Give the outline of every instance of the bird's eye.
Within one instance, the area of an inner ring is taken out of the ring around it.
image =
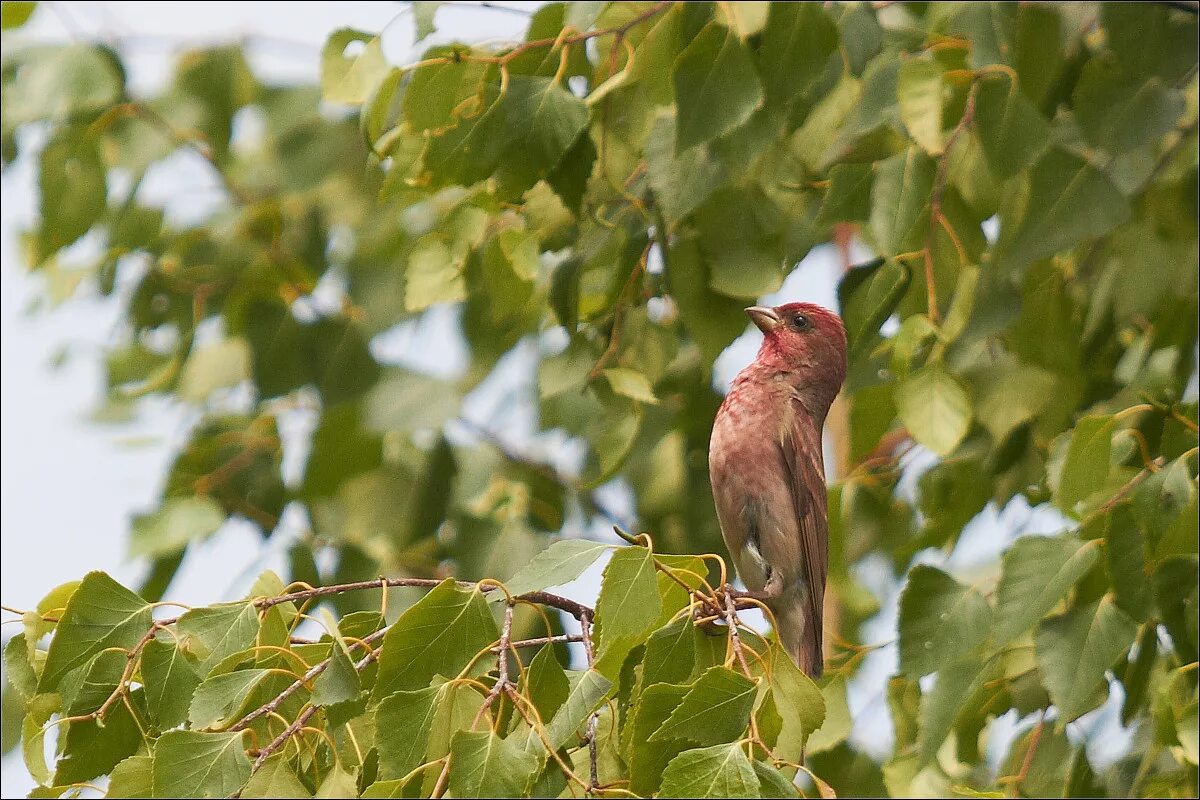
[[[798,330],[808,330],[811,326],[811,322],[808,316],[803,314],[795,314],[792,320],[793,326]]]

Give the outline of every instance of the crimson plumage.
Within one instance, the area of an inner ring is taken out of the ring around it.
[[[822,434],[825,417],[844,380],[846,371],[846,334],[839,316],[810,303],[791,303],[773,308],[753,307],[746,311],[765,335],[755,360],[738,374],[716,416],[709,449],[709,469],[715,503],[724,538],[738,572],[748,588],[762,594],[775,617],[780,639],[797,664],[813,678],[822,672],[822,611],[827,572],[828,528]]]

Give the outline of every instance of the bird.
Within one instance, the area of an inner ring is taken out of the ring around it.
[[[742,582],[772,610],[778,639],[799,668],[814,679],[823,671],[823,603],[828,566],[828,520],[822,434],[825,418],[846,377],[847,342],[844,324],[836,314],[812,303],[795,302],[773,307],[752,306],[745,311],[765,336],[753,362],[737,374],[715,417],[709,448],[709,471],[714,501],[723,537]]]

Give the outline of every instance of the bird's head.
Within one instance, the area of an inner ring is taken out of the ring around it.
[[[819,390],[822,400],[831,402],[845,378],[847,366],[847,338],[842,321],[837,315],[817,305],[803,302],[796,302],[773,307],[754,306],[746,309],[748,315],[765,336],[756,360],[769,369],[795,374],[800,384]]]

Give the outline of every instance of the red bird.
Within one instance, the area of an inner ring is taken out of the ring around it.
[[[800,668],[814,678],[823,670],[822,637],[823,600],[827,577],[828,524],[822,441],[824,419],[846,375],[847,339],[839,316],[810,303],[792,303],[772,308],[754,306],[745,310],[765,337],[754,361],[738,374],[716,416],[709,449],[709,470],[716,508],[723,535],[738,572],[748,588],[760,594],[774,614],[780,640]]]

